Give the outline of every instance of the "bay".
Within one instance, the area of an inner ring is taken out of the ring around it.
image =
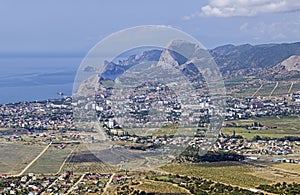
[[[61,92],[68,97],[72,94],[73,84],[76,73],[82,59],[81,57],[0,57],[0,104],[23,101],[30,101],[50,99],[60,97],[59,92]]]

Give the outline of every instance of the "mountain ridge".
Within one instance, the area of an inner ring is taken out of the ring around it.
[[[263,79],[281,79],[278,77],[272,77],[272,75],[282,75],[282,78],[293,75],[289,71],[275,67],[292,56],[300,56],[300,42],[294,42],[296,43],[264,44],[256,45],[246,44],[238,45],[228,44],[217,47],[208,51],[215,61],[224,79],[227,79],[244,76],[254,76]],[[117,62],[104,62],[105,71],[101,74],[103,78],[114,79],[136,64],[152,61],[157,61],[166,53],[161,50],[155,49],[150,49],[137,54],[128,56],[128,58],[120,60]],[[181,66],[187,63],[187,58],[173,51],[169,51],[169,58],[172,59],[177,66]],[[180,48],[181,42],[175,42],[174,46]],[[293,71],[296,71],[300,66],[296,66]],[[185,65],[186,68],[193,69],[193,67],[189,67]],[[185,45],[183,43],[183,50]]]
[[[254,45],[246,44],[236,46],[231,44],[229,44],[217,47],[209,51],[216,62],[220,69],[220,70],[225,78],[240,76],[259,75],[259,71],[260,72],[267,68],[273,67],[290,57],[294,55],[300,55],[300,42],[293,43],[269,44]]]
[[[266,70],[261,73],[260,77],[266,78],[268,80],[278,80],[276,81],[283,80],[292,79],[296,78],[300,78],[300,56],[298,55],[293,55],[288,58],[284,60],[278,64]]]

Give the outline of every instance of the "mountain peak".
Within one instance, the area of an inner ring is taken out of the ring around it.
[[[288,71],[300,71],[300,56],[294,55],[290,57],[283,61],[278,65],[276,65],[281,67],[281,69],[284,69]]]

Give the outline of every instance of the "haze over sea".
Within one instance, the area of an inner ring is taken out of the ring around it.
[[[57,93],[62,92],[69,97],[72,94],[73,82],[78,68],[83,57],[53,57],[39,56],[35,57],[21,56],[16,57],[14,56],[1,56],[0,59],[0,104],[23,101],[28,101],[43,100],[62,97]]]

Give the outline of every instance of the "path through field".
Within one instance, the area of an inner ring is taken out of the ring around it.
[[[46,188],[49,189],[56,184],[56,183],[59,179],[59,177],[58,177]],[[40,194],[42,195],[47,194],[46,189]],[[51,194],[53,194],[52,192]]]
[[[263,86],[263,84],[261,84],[261,86],[253,93],[252,97],[253,97],[260,91]]]
[[[63,168],[67,160],[70,159],[71,156],[76,148],[78,148],[78,146],[76,147],[74,147],[67,157],[65,159],[61,165],[59,169],[56,174],[59,174]]]
[[[276,82],[276,84],[273,89],[269,95],[269,97],[271,97],[275,91],[279,84],[279,82]]]
[[[50,142],[42,152],[34,159],[18,174],[17,175],[13,175],[13,177],[18,177],[24,174],[37,160],[47,151],[50,146],[51,146],[52,142]]]
[[[295,82],[291,82],[291,83],[288,93],[289,95],[291,93],[294,83]]]
[[[111,183],[115,175],[115,173],[113,173],[110,178],[106,185],[105,186],[104,190],[103,188],[103,193],[101,194],[105,194]]]
[[[84,178],[86,174],[84,173],[72,187],[68,190],[66,194],[67,194],[71,193],[74,189]]]

